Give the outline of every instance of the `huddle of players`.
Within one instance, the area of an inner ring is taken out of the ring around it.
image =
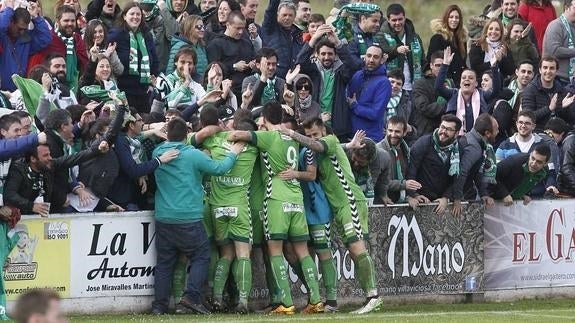
[[[356,265],[358,280],[367,298],[365,304],[354,313],[362,314],[377,310],[383,303],[376,286],[374,263],[367,250],[365,242],[368,234],[368,211],[366,198],[355,182],[349,162],[336,136],[328,135],[321,118],[310,120],[303,125],[305,136],[282,125],[283,107],[278,103],[272,101],[263,106],[257,126],[250,116],[242,118],[237,113],[227,132],[220,129],[217,109],[205,107],[200,114],[202,129],[189,138],[189,144],[209,151],[213,159],[218,160],[226,155],[230,142],[241,141],[249,143],[238,157],[235,165],[226,175],[210,177],[204,219],[208,233],[212,235],[219,249],[219,258],[213,269],[212,305],[215,312],[222,309],[224,288],[231,269],[239,294],[238,304],[234,312],[247,314],[252,282],[250,253],[252,245],[261,245],[266,267],[266,279],[270,293],[271,314],[295,314],[295,309],[291,295],[285,257],[307,288],[309,301],[302,313],[337,312],[337,272],[330,245],[330,224],[333,220]],[[308,249],[309,244],[319,257],[326,293],[326,303],[321,302],[317,269]],[[361,145],[357,139],[347,144],[351,148]],[[289,242],[291,252],[283,253]]]

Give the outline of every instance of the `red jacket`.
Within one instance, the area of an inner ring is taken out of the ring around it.
[[[51,32],[52,36],[52,40],[50,44],[45,49],[30,57],[28,64],[28,72],[35,66],[44,63],[45,58],[51,54],[58,54],[66,57],[66,45],[56,33],[53,29]],[[80,34],[75,32],[73,38],[74,36],[74,42],[75,52],[77,56],[78,65],[78,69],[81,76],[87,67],[88,63],[87,49],[85,44]]]
[[[553,5],[544,6],[534,5],[528,5],[523,2],[519,5],[518,12],[519,16],[524,20],[532,24],[533,31],[534,31],[537,43],[537,48],[540,55],[542,51],[542,45],[545,32],[548,24],[552,21],[557,18],[557,14]]]

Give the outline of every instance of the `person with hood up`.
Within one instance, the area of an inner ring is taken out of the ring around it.
[[[313,83],[309,76],[302,74],[298,74],[293,83],[295,89],[294,110],[295,117],[298,123],[301,124],[307,120],[320,117],[322,111],[319,103],[313,100],[313,94],[314,92]]]
[[[368,138],[378,142],[382,140],[384,135],[384,117],[391,94],[391,85],[386,75],[387,73],[385,64],[387,57],[381,47],[373,45],[368,48],[364,59],[365,67],[354,74],[347,88],[347,99],[350,106],[352,131],[364,130]]]

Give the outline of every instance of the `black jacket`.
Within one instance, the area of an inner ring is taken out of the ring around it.
[[[562,148],[563,152],[563,156],[559,173],[558,180],[558,189],[562,192],[566,193],[570,195],[575,196],[575,134],[569,134],[563,141]]]
[[[435,89],[435,77],[431,76],[426,76],[416,81],[415,81],[413,89],[413,102],[414,106],[413,113],[413,118],[414,124],[418,131],[419,136],[432,133],[440,124],[441,116],[446,113],[447,101],[437,102],[439,95]]]
[[[496,178],[497,184],[493,185],[489,185],[488,189],[491,196],[495,199],[502,199],[513,192],[521,183],[525,175],[523,168],[523,165],[528,162],[530,154],[526,153],[520,153],[509,157],[501,161],[497,165],[497,173]],[[545,175],[540,182],[544,182],[547,177]],[[533,183],[534,187],[539,183]],[[543,169],[547,170],[547,166]]]
[[[455,200],[462,200],[465,196],[465,199],[474,200],[478,190],[481,196],[485,195],[485,187],[483,184],[483,174],[480,169],[483,164],[484,158],[484,152],[486,147],[479,133],[474,128],[459,139],[460,155],[460,172],[453,182],[452,197]]]
[[[53,172],[54,176],[53,183],[53,191],[51,197],[51,212],[56,213],[62,212],[68,193],[72,190],[70,181],[69,171],[69,167],[53,167]],[[50,153],[53,159],[57,159],[64,156],[64,141],[52,131],[46,131],[47,139],[47,144],[50,149]]]
[[[453,184],[453,177],[449,175],[449,160],[445,164],[433,148],[432,134],[421,136],[411,148],[409,164],[406,179],[410,179],[418,181],[422,186],[421,190],[415,191],[407,190],[408,195],[413,197],[419,194],[427,197],[432,201],[438,198],[445,197],[449,197],[450,193],[448,189]]]
[[[469,57],[471,69],[475,71],[478,80],[480,80],[483,74],[491,69],[489,62],[484,62],[485,54],[483,50],[480,45],[474,43],[470,45],[469,53]],[[515,69],[515,64],[510,50],[507,50],[507,54],[502,58],[498,65],[501,71],[501,83],[502,85],[504,80],[510,76],[514,75]]]
[[[33,180],[28,176],[29,170],[29,166],[24,160],[11,165],[4,191],[4,204],[19,208],[22,214],[32,214],[33,205],[38,193],[33,191]],[[55,200],[56,178],[57,171],[65,170],[66,174],[69,168],[81,162],[92,158],[98,154],[97,150],[92,149],[88,149],[72,155],[59,157],[52,160],[51,170],[43,173],[44,177],[44,201],[51,203],[50,213],[58,213],[63,208],[55,209],[56,205],[59,201]],[[68,175],[64,176],[67,180]]]
[[[562,117],[564,113],[563,109],[561,109],[561,101],[565,94],[564,89],[556,79],[551,89],[543,88],[540,77],[536,77],[524,88],[522,95],[522,101],[521,106],[523,110],[532,111],[535,113],[536,119],[536,131],[543,131],[545,125],[552,116]],[[549,104],[554,93],[559,93],[557,101],[558,107],[552,112],[549,108]]]

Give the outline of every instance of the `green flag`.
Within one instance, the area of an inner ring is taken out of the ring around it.
[[[28,112],[32,117],[36,117],[36,112],[40,98],[40,97],[44,92],[43,86],[34,80],[25,78],[24,78],[16,74],[12,75],[12,79],[14,83],[21,92],[22,98],[24,105]],[[50,103],[50,110],[56,109],[56,106],[52,103]]]

